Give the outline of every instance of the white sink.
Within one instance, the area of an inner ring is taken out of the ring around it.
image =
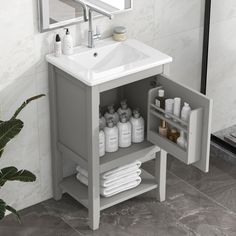
[[[58,58],[51,54],[46,57],[48,62],[52,64],[88,85],[92,86],[123,77],[144,70],[148,69],[171,62],[172,58],[136,40],[130,39],[123,42],[116,42],[109,38],[98,42],[96,42],[96,47],[92,49],[82,46],[75,48],[73,55],[67,56],[63,55]]]

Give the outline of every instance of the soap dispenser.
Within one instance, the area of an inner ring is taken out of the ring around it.
[[[107,111],[104,116],[107,122],[110,118],[112,118],[115,125],[119,122],[119,116],[117,112],[115,112],[114,105],[111,105],[107,107]]]
[[[119,147],[124,148],[131,146],[131,124],[128,120],[126,114],[127,113],[122,113],[120,117],[120,121],[117,125],[119,133]]]
[[[64,29],[66,30],[65,37],[64,35],[63,42],[63,50],[62,48],[63,54],[68,55],[72,55],[73,53],[73,41],[72,36],[71,36],[68,28]]]
[[[121,106],[118,110],[118,112],[117,110],[119,116],[121,116],[124,112],[128,121],[132,115],[132,111],[131,110],[128,106],[127,104],[127,100],[122,100],[120,104]]]
[[[118,129],[115,125],[112,118],[109,118],[107,122],[107,128],[106,126],[104,130],[105,136],[105,148],[106,152],[116,152],[118,149]]]
[[[138,108],[133,110],[133,115],[130,120],[130,121],[132,128],[132,142],[135,143],[140,143],[144,141],[144,120],[141,116]]]

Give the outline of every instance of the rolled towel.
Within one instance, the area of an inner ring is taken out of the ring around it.
[[[141,164],[141,162],[140,161],[136,161],[130,164],[126,165],[116,168],[113,169],[104,173],[100,174],[100,179],[105,179],[103,180],[109,179],[113,179],[121,177],[121,178],[128,173],[136,171],[140,168]],[[76,170],[85,176],[89,177],[88,176],[88,171],[79,166],[77,166]]]
[[[100,195],[101,195],[105,197],[110,197],[117,194],[130,189],[137,187],[141,182],[141,178],[139,177],[138,177],[134,180],[130,180],[129,182],[125,183],[115,186],[107,188],[108,187],[102,188],[104,187],[100,187]],[[88,181],[87,177],[82,175],[83,174],[78,173],[76,176],[76,177],[79,181],[87,186],[88,186]]]

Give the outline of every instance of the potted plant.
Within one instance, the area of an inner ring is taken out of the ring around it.
[[[12,117],[9,120],[5,121],[1,121],[0,119],[0,158],[2,157],[4,150],[4,149],[8,142],[12,140],[17,134],[19,134],[22,129],[24,125],[24,124],[21,120],[17,118],[19,114],[30,102],[39,98],[46,95],[42,94],[30,98],[25,101],[16,111]],[[27,170],[18,170],[15,166],[11,166],[0,169],[0,191],[2,190],[1,189],[7,181],[33,182],[36,180],[36,176],[34,174]],[[0,220],[2,220],[5,216],[7,210],[15,214],[19,221],[20,221],[20,216],[18,212],[12,207],[7,204],[3,199],[0,199]]]

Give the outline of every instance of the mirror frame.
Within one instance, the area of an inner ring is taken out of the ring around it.
[[[38,6],[39,24],[39,30],[41,33],[53,30],[59,28],[75,24],[81,22],[83,22],[83,18],[81,17],[79,17],[63,21],[56,23],[50,25],[49,20],[49,1],[51,0],[38,0]],[[125,10],[121,10],[117,12],[114,12],[114,14],[118,14],[124,12],[129,11],[133,9],[133,0],[125,0],[126,9]],[[98,15],[94,17],[97,18],[102,16],[100,15]]]

